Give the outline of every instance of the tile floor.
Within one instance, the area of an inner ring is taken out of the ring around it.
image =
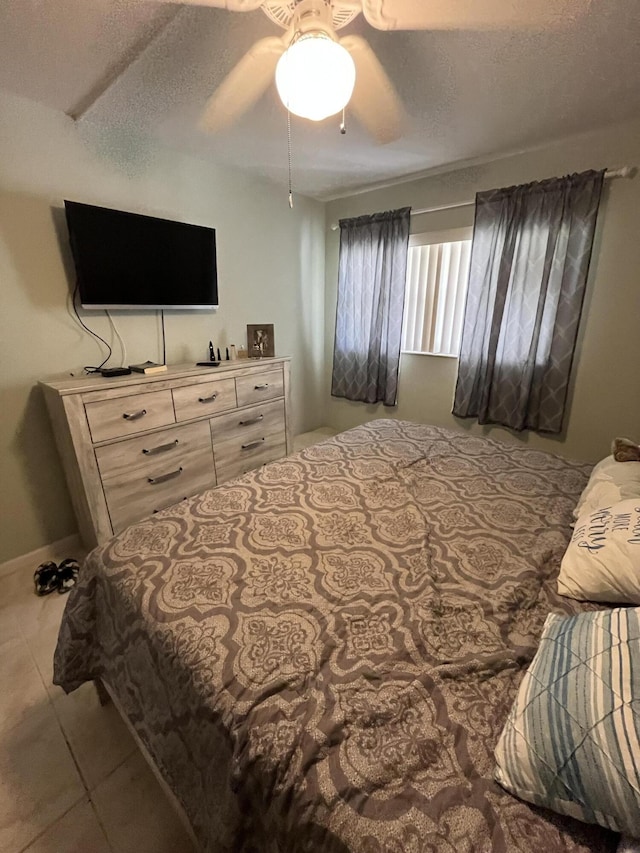
[[[337,431],[330,427],[322,427],[306,433],[296,435],[294,438],[294,453],[314,444],[324,440],[336,434]]]
[[[52,683],[53,654],[66,597],[55,592],[41,599],[34,594],[30,570],[20,569],[2,577],[0,587],[0,852],[5,853],[193,853],[194,849],[188,835],[112,704],[101,708],[92,684],[86,684],[68,696]],[[335,434],[329,427],[295,436],[296,451]]]
[[[100,707],[92,684],[87,684],[68,696],[52,683],[52,658],[66,597],[55,593],[41,599],[34,595],[29,572],[18,570],[2,578],[0,606],[0,852],[5,853],[193,853],[194,848],[186,832],[113,706]]]

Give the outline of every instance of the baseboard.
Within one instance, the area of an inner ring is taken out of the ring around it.
[[[19,556],[0,564],[0,577],[22,570],[33,572],[43,562],[50,560],[57,561],[66,557],[74,557],[78,559],[85,556],[86,550],[82,545],[78,535],[74,534],[34,550],[26,554]]]

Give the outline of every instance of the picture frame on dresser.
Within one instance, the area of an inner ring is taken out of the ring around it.
[[[248,353],[250,358],[270,358],[275,356],[274,328],[274,324],[251,324],[247,326],[247,341]]]
[[[127,526],[173,504],[293,452],[290,424],[290,358],[278,358],[223,362],[213,377],[210,370],[189,365],[176,366],[159,375],[132,374],[109,379],[92,376],[53,378],[41,382],[82,539],[87,549],[103,542]]]

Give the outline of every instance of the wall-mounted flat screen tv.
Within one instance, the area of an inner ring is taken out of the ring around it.
[[[215,229],[65,200],[65,209],[81,304],[86,309],[210,309],[218,307],[217,266]]]

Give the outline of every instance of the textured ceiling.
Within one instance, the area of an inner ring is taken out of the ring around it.
[[[386,146],[377,145],[347,116],[348,133],[341,136],[336,118],[318,124],[292,119],[294,182],[297,192],[323,198],[460,160],[522,149],[557,138],[640,115],[640,8],[638,0],[593,0],[590,12],[566,27],[548,31],[450,32],[380,32],[369,27],[361,16],[341,32],[365,35],[400,93],[409,119],[404,137]],[[213,136],[198,130],[196,122],[209,95],[257,38],[282,32],[260,12],[236,13],[202,7],[182,7],[135,0],[5,0],[0,6],[0,87],[72,115],[98,97],[81,121],[105,133],[124,132],[142,140],[153,136],[168,145],[269,177],[287,186],[287,121],[273,84],[255,107],[233,128]]]

